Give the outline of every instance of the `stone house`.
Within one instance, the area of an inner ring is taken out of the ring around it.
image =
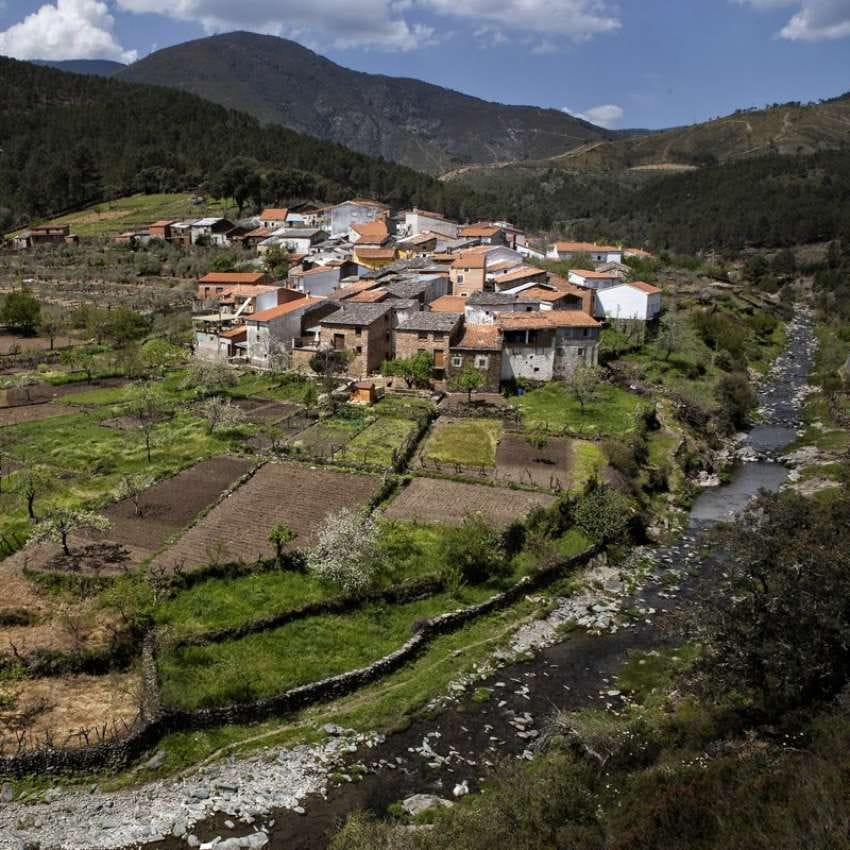
[[[466,299],[464,311],[466,322],[473,325],[493,325],[501,313],[510,312],[530,312],[540,309],[540,304],[536,300],[513,293],[487,292],[474,292]]]
[[[319,347],[350,351],[352,356],[346,373],[352,376],[364,377],[379,370],[384,361],[390,359],[392,350],[392,328],[394,313],[391,302],[375,303],[355,303],[348,301],[341,304],[338,310],[320,321]]]
[[[497,326],[502,332],[503,340],[501,377],[504,382],[522,379],[542,382],[568,378],[579,364],[596,365],[598,361],[599,338],[601,326],[593,317],[581,311],[550,310],[527,313],[504,313],[498,317]]]
[[[448,381],[468,367],[477,368],[485,377],[485,382],[481,389],[486,392],[499,392],[502,368],[502,349],[503,343],[501,331],[496,325],[476,325],[466,324],[460,337],[451,347],[446,373],[446,377]]]
[[[435,313],[422,311],[413,314],[398,324],[394,331],[394,357],[399,358],[409,358],[420,352],[429,352],[433,358],[432,377],[436,380],[441,380],[445,377],[446,367],[451,346],[461,338],[463,326],[463,314],[440,312]]]

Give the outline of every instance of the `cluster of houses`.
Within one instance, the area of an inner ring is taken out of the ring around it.
[[[196,355],[201,358],[241,363],[262,369],[283,366],[308,372],[315,353],[329,349],[348,352],[347,375],[360,380],[379,372],[384,361],[427,352],[433,357],[433,380],[439,385],[471,366],[484,374],[486,390],[497,391],[503,383],[524,380],[540,382],[569,377],[579,363],[597,363],[601,327],[608,321],[650,322],[661,310],[659,288],[635,279],[623,256],[646,254],[640,250],[582,243],[557,242],[546,251],[531,245],[525,234],[505,221],[459,224],[436,213],[415,209],[394,213],[378,201],[355,199],[327,208],[268,209],[238,227],[220,218],[188,223],[158,222],[147,229],[148,238],[203,240],[208,244],[238,244],[255,249],[260,258],[275,247],[290,269],[285,280],[275,280],[267,271],[213,272],[199,279],[194,317]],[[571,261],[579,257],[592,268],[572,268],[565,278],[531,263],[548,258]]]

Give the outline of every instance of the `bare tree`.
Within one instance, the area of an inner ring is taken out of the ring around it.
[[[151,453],[155,428],[158,423],[169,413],[170,407],[161,390],[153,384],[141,382],[133,385],[128,392],[126,407],[126,411],[135,421],[144,441],[147,461],[151,463]]]

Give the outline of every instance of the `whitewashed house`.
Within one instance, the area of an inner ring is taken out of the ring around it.
[[[284,227],[274,231],[271,236],[261,242],[256,249],[261,256],[273,246],[278,246],[292,254],[309,255],[314,246],[324,241],[327,237],[327,233],[323,230],[316,228],[292,228]]]
[[[288,282],[291,287],[310,295],[317,296],[326,296],[339,287],[341,276],[341,265],[319,266],[306,270],[290,270]]]
[[[577,286],[597,290],[604,289],[616,285],[622,281],[618,273],[610,272],[598,272],[594,270],[578,269],[571,269],[568,275],[569,282]]]
[[[389,209],[384,205],[375,201],[364,199],[354,199],[338,204],[325,211],[325,218],[328,223],[330,235],[335,236],[347,235],[354,224],[364,224],[387,216]]]
[[[438,213],[416,208],[404,211],[404,234],[408,236],[415,236],[427,231],[451,239],[457,239],[459,224]]]
[[[661,289],[650,284],[640,281],[633,281],[596,291],[594,301],[594,316],[611,321],[624,321],[628,320],[651,321],[661,313]]]

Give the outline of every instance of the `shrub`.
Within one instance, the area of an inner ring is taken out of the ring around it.
[[[575,524],[595,543],[608,544],[623,542],[626,537],[633,513],[631,502],[621,493],[592,479],[577,500],[574,511]]]
[[[510,572],[510,565],[506,557],[501,536],[497,530],[480,513],[466,516],[460,526],[448,530],[443,541],[443,557],[448,571],[465,583],[478,584],[496,578],[504,576]]]

